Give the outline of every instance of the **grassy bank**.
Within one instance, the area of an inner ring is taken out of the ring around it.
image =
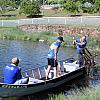
[[[21,30],[15,27],[2,27],[4,28],[0,28],[0,39],[6,40],[4,39],[9,40],[18,40],[27,41],[31,41],[35,42],[41,40],[51,43],[57,39],[58,35],[57,34],[53,34],[49,32],[36,32],[34,33],[24,32]],[[88,39],[87,37],[88,44],[86,45],[92,49],[97,50],[99,51],[100,49],[100,41],[96,39],[94,39],[90,37]],[[72,36],[69,36],[68,35],[64,36],[64,38],[65,42],[61,45],[63,46],[66,46],[73,47],[73,40]]]
[[[79,90],[80,89],[76,90],[73,90],[71,93],[71,95],[66,96],[63,94],[61,94],[53,96],[50,97],[49,100],[100,100],[100,93],[99,89],[100,91],[100,86],[95,86],[97,87],[83,89]]]
[[[41,39],[47,41],[49,37],[50,33],[51,32],[46,32],[34,33],[30,33],[24,32],[21,30],[17,28],[13,27],[12,28],[10,27],[8,28],[0,28],[0,39],[1,39],[5,40],[3,39],[11,40],[18,40],[27,41],[31,41],[35,42],[40,40]]]
[[[55,34],[53,34],[49,32],[34,32],[35,33],[25,32],[18,28],[15,27],[3,27],[3,28],[0,28],[0,39],[3,39],[3,40],[6,39],[6,40],[22,40],[22,41],[33,41],[33,42],[36,42],[40,40],[43,40],[47,42],[51,43],[57,39],[58,35]],[[65,38],[65,40],[68,40],[68,42],[65,41],[65,43],[67,43],[71,41],[71,37],[68,37],[68,38],[70,38],[70,39],[66,39],[67,37]]]

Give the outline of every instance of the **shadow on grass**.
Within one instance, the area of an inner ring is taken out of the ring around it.
[[[83,15],[78,14],[72,14],[68,16],[71,17],[79,17]]]
[[[42,15],[31,15],[27,16],[27,18],[40,18],[44,16]]]

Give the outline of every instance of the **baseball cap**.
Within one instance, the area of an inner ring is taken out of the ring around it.
[[[61,37],[56,38],[59,40],[63,42],[64,42],[63,37],[59,36]]]

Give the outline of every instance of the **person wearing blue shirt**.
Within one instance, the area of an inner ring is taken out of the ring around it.
[[[48,67],[46,73],[46,81],[48,78],[48,76],[50,72],[51,67],[54,67],[54,77],[57,77],[58,73],[57,75],[57,64],[58,66],[57,59],[57,54],[59,50],[59,46],[60,47],[62,42],[64,42],[63,37],[62,38],[61,36],[57,38],[57,41],[52,43],[49,49],[48,54],[48,58],[47,56],[48,60]]]
[[[87,43],[86,38],[86,36],[82,36],[81,38],[75,40],[74,42],[77,46],[76,45],[78,56],[79,62],[79,66],[82,66],[84,61],[83,58],[84,53],[85,55],[85,48]]]
[[[21,80],[22,78],[21,71],[19,67],[18,68],[19,61],[20,60],[16,57],[12,59],[11,64],[8,64],[4,69],[4,83],[9,84],[16,84],[14,83],[18,84],[16,83],[20,84],[23,83],[21,84],[26,83],[27,83],[28,79],[25,79]],[[19,80],[20,80],[20,81],[19,82]]]

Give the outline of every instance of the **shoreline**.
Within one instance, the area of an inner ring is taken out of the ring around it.
[[[49,32],[26,32],[19,28],[15,27],[16,28],[10,28],[12,27],[8,28],[3,27],[5,28],[0,28],[0,39],[5,40],[17,40],[24,41],[39,42],[48,42],[46,43],[50,44],[56,40],[59,35],[60,34],[63,36],[65,41],[62,45],[64,47],[69,47],[74,48],[73,43],[72,45],[73,41],[73,36],[79,37],[80,34],[73,34],[75,33],[71,34],[73,33],[67,34],[67,33],[65,34],[61,31],[62,32],[58,34],[58,32],[54,33],[47,31]],[[89,47],[89,49],[96,51],[100,51],[100,42],[98,37],[97,37],[98,35],[97,33],[97,36],[95,36],[96,34],[95,33],[92,37],[90,33],[90,36],[87,37],[87,41],[88,41],[87,47]],[[73,30],[70,31],[73,32]]]

